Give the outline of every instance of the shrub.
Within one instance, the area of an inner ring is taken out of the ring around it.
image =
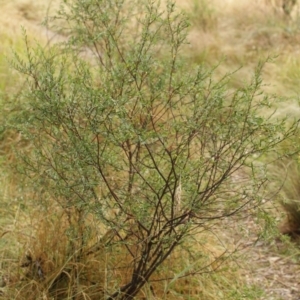
[[[32,279],[19,289],[19,294],[26,298],[48,295],[58,300],[79,296],[94,299],[133,299],[146,284],[151,292],[153,275],[156,281],[195,274],[201,270],[177,269],[176,274],[160,272],[165,262],[177,248],[184,247],[189,239],[206,230],[211,230],[216,222],[258,208],[263,203],[266,178],[263,166],[255,164],[256,158],[271,151],[277,144],[293,135],[297,124],[287,127],[285,121],[272,119],[272,113],[262,118],[261,111],[271,106],[268,97],[262,95],[260,74],[263,64],[258,65],[251,83],[235,91],[229,91],[226,85],[231,75],[226,76],[220,81],[214,81],[213,72],[202,67],[189,68],[179,54],[186,41],[187,22],[170,1],[164,9],[154,1],[94,0],[65,1],[59,13],[61,30],[68,38],[65,42],[45,48],[39,46],[31,47],[25,35],[27,59],[23,60],[16,54],[13,66],[28,78],[27,90],[23,94],[23,104],[14,111],[12,127],[19,131],[23,138],[31,146],[18,150],[21,158],[17,167],[24,176],[26,185],[35,192],[33,199],[43,215],[53,211],[62,224],[57,230],[51,219],[45,228],[38,228],[36,232],[58,232],[56,239],[39,243],[40,254],[27,254],[24,266],[32,269],[25,275]]]

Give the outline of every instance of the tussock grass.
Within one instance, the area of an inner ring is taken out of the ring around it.
[[[4,293],[4,297],[11,299],[38,299],[44,297],[47,299],[67,299],[68,295],[81,294],[95,295],[89,299],[98,299],[103,293],[103,284],[104,270],[102,252],[100,258],[92,257],[88,260],[85,258],[81,257],[83,249],[79,244],[79,235],[77,240],[72,238],[80,232],[74,232],[81,229],[81,224],[77,226],[70,221],[65,213],[52,207],[42,212],[28,206],[26,214],[27,218],[22,220],[18,218],[17,227],[12,233],[10,237],[13,241],[16,237],[18,241],[18,246],[19,260],[15,261],[11,265],[9,269],[3,268],[4,275],[7,281]],[[14,232],[18,232],[18,227],[22,227],[22,234],[15,235]],[[95,281],[93,281],[93,276],[96,276]],[[91,242],[94,237],[90,236]],[[80,278],[80,286],[78,284]]]
[[[288,56],[287,56],[285,61],[282,62],[281,77],[285,85],[286,86],[290,88],[294,93],[299,93],[299,89],[297,87],[299,83],[300,79],[300,56],[290,55]]]
[[[274,199],[273,201],[277,207],[278,211],[274,213],[278,220],[279,232],[292,238],[293,241],[299,241],[300,233],[300,156],[298,148],[300,141],[299,131],[294,138],[286,141],[278,147],[277,154],[281,155],[284,151],[288,151],[290,155],[283,156],[280,161],[273,162],[273,156],[264,158],[269,164],[269,169],[268,171],[273,180],[269,184],[270,195],[271,193]],[[286,110],[281,109],[282,115],[289,115],[291,119],[295,118],[299,118],[299,106],[293,105],[295,106],[289,105]],[[283,239],[287,245],[290,245],[288,239]],[[294,108],[294,111],[288,111],[290,109]],[[293,247],[288,246],[291,250]]]
[[[286,216],[285,220],[282,224],[280,229],[283,234],[287,234],[296,239],[299,240],[300,232],[300,168],[299,163],[297,155],[296,157],[287,158],[282,161],[282,163],[278,164],[275,171],[278,177],[277,180],[281,180],[283,187],[279,196],[281,204],[286,212]]]
[[[10,248],[15,241],[15,252],[19,253],[19,260],[11,253],[10,259],[7,253],[3,256],[3,260],[1,272],[4,279],[3,299],[72,299],[69,297],[75,296],[79,299],[102,299],[107,288],[116,282],[126,282],[131,266],[131,257],[125,257],[121,248],[116,260],[110,260],[110,250],[105,245],[105,239],[109,236],[103,230],[95,231],[97,221],[90,219],[85,225],[78,223],[78,219],[70,220],[67,212],[49,205],[48,209],[44,211],[37,210],[32,207],[27,207],[26,211],[21,211],[15,221],[15,226],[11,231],[8,237]],[[151,280],[142,290],[136,299],[236,299],[242,299],[246,294],[249,299],[258,299],[254,297],[262,294],[258,287],[243,286],[243,280],[239,275],[238,266],[234,261],[234,254],[228,253],[228,248],[220,243],[217,237],[207,232],[201,232],[184,247],[179,247],[156,273]],[[80,232],[89,230],[88,237],[83,246],[81,243]],[[187,266],[182,271],[182,265]],[[73,238],[77,234],[77,239]]]

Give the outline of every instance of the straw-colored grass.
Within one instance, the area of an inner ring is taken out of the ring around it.
[[[114,255],[114,261],[110,256],[110,252],[105,246],[105,236],[101,230],[95,231],[97,221],[90,218],[85,224],[85,230],[90,229],[88,243],[81,248],[80,239],[71,241],[69,237],[74,233],[78,234],[82,229],[76,219],[72,225],[66,213],[52,206],[42,213],[29,206],[24,208],[19,207],[18,214],[14,219],[14,228],[7,232],[5,240],[10,246],[14,244],[13,253],[3,251],[1,273],[4,284],[2,299],[67,299],[73,295],[77,295],[78,299],[102,299],[106,289],[116,282],[126,282],[130,269],[130,257],[123,256],[125,252],[120,247],[118,255]],[[239,259],[232,244],[232,254],[226,245],[220,243],[219,238],[208,231],[198,234],[183,247],[179,247],[159,269],[135,299],[206,299],[210,300],[219,299],[242,299],[246,294],[248,299],[255,299],[263,292],[256,286],[243,286],[243,279],[239,275],[238,265],[233,258]],[[15,259],[18,252],[19,259]]]

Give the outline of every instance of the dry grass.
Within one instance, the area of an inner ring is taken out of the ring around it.
[[[19,259],[13,261],[5,256],[4,261],[6,266],[2,266],[3,277],[6,285],[3,292],[4,299],[53,299],[65,299],[74,294],[81,295],[87,294],[93,296],[87,299],[98,299],[103,293],[105,261],[100,250],[87,257],[83,257],[84,248],[80,244],[80,236],[83,224],[78,223],[78,220],[69,220],[69,216],[64,212],[50,205],[45,211],[38,211],[32,206],[26,205],[22,214],[25,217],[21,218],[21,214],[16,218],[15,227],[6,235],[10,245],[15,244],[14,254],[19,253]],[[94,230],[90,232],[89,241],[84,247],[88,247],[90,243],[95,241],[97,232],[93,226]],[[77,239],[73,238],[76,234]],[[80,278],[80,286],[78,283]]]
[[[267,91],[281,95],[295,95],[295,91],[289,91],[284,84],[284,80],[286,80],[286,74],[282,74],[282,66],[286,65],[286,61],[291,59],[297,57],[300,34],[300,28],[299,5],[294,8],[291,17],[287,17],[281,8],[276,9],[265,1],[251,1],[247,0],[237,1],[221,1],[217,0],[211,1],[187,1],[176,1],[183,7],[191,17],[192,29],[189,35],[190,44],[188,54],[192,62],[204,62],[214,66],[220,59],[225,59],[219,72],[224,73],[243,66],[243,75],[239,74],[236,78],[235,87],[242,85],[245,80],[249,79],[258,60],[269,56],[274,57],[280,56],[275,61],[271,72],[266,71],[264,78],[265,82],[269,84]],[[205,8],[203,12],[201,6],[190,5],[193,3],[205,3]]]
[[[297,240],[299,240],[300,234],[300,174],[299,155],[295,155],[294,157],[286,158],[276,164],[272,171],[277,180],[282,183],[283,187],[279,195],[279,199],[286,213],[286,216],[280,227],[281,232],[288,235]]]
[[[70,221],[67,213],[50,205],[46,211],[38,211],[32,207],[20,208],[18,214],[14,220],[14,226],[7,234],[7,241],[10,246],[15,245],[11,254],[2,252],[3,256],[1,273],[5,286],[3,290],[3,299],[70,299],[75,296],[79,299],[102,299],[105,290],[128,281],[131,268],[131,257],[124,256],[126,252],[121,249],[114,249],[114,257],[110,256],[110,250],[105,245],[105,235],[100,230],[96,233],[97,221],[90,219],[80,226],[77,220]],[[261,292],[253,287],[241,287],[244,281],[238,274],[237,265],[233,259],[235,257],[225,245],[221,244],[218,237],[207,232],[197,234],[186,246],[177,249],[165,263],[154,275],[151,282],[143,288],[143,289],[135,299],[239,299],[249,291],[249,298]],[[90,230],[85,245],[81,244],[80,232],[84,229],[84,231]],[[17,261],[15,253],[19,253]],[[195,273],[192,277],[186,275]],[[234,245],[231,249],[234,253]]]

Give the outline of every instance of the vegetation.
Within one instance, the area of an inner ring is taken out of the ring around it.
[[[233,274],[237,271],[231,262],[237,246],[220,243],[219,229],[231,219],[244,218],[250,214],[260,217],[268,225],[270,216],[264,212],[264,203],[278,193],[281,183],[274,184],[271,196],[268,187],[269,167],[265,158],[272,155],[272,162],[298,152],[298,148],[281,147],[297,137],[297,123],[274,114],[273,101],[280,98],[264,94],[262,80],[266,63],[257,63],[252,78],[234,83],[237,74],[233,68],[224,76],[222,69],[209,67],[210,58],[191,59],[181,55],[187,48],[188,23],[182,13],[171,3],[164,5],[151,1],[115,1],[65,1],[56,17],[50,20],[63,38],[61,43],[34,46],[25,32],[25,55],[17,51],[12,64],[27,80],[24,91],[9,106],[10,113],[3,134],[3,140],[15,148],[17,157],[5,148],[12,164],[16,165],[17,173],[2,176],[15,188],[9,191],[12,206],[17,208],[17,214],[10,217],[2,228],[12,227],[1,236],[14,235],[19,241],[7,246],[5,238],[1,241],[3,284],[7,286],[4,296],[13,299],[243,299],[256,299],[262,295],[262,290],[249,286],[242,287]],[[194,25],[206,32],[215,30],[218,23],[217,11],[207,1],[193,2],[194,14],[189,14]],[[197,22],[193,22],[199,9],[202,13]],[[21,5],[26,11],[30,12],[30,5]],[[16,253],[23,261],[15,261]],[[3,205],[3,212],[9,209]]]

